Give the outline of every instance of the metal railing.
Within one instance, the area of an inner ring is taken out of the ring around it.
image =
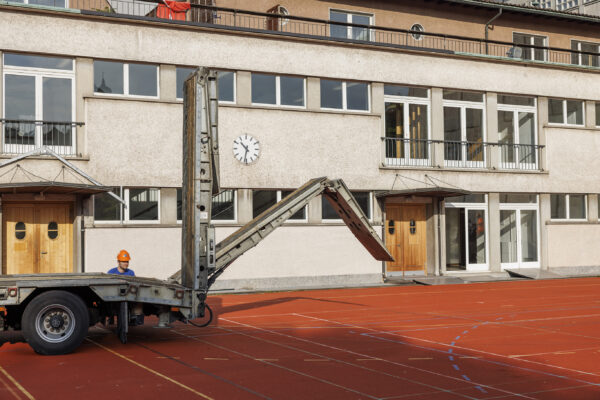
[[[58,154],[63,155],[76,155],[75,140],[77,126],[82,126],[84,123],[72,122],[65,122],[22,120],[0,119],[0,125],[2,133],[2,154],[22,154],[42,146],[46,146]]]
[[[565,65],[593,64],[579,61],[592,58],[600,59],[600,53],[577,50],[508,42],[461,36],[377,26],[345,23],[319,19],[250,11],[196,4],[178,3],[177,9],[158,0],[141,1],[123,0],[69,0],[68,7],[80,9],[84,14],[88,12],[144,17],[185,24],[217,26],[239,30],[275,33],[281,35],[306,37],[355,43],[361,43],[433,52],[464,55],[478,55],[541,62],[555,63]],[[50,3],[63,4],[65,0],[38,0]],[[600,68],[590,65],[591,68]]]
[[[390,167],[398,166],[405,167],[434,167],[449,168],[515,170],[541,170],[540,162],[544,146],[523,144],[457,141],[427,140],[383,137],[385,155],[384,160],[384,165]],[[437,159],[437,154],[443,154],[443,159]]]

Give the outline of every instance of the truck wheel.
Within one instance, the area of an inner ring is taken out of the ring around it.
[[[22,326],[23,334],[30,345],[37,353],[48,355],[57,355],[70,353],[79,347],[87,334],[89,323],[88,309],[80,297],[69,292],[55,290],[42,293],[33,299],[26,307],[22,318]]]

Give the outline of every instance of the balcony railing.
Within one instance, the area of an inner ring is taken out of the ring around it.
[[[457,141],[426,140],[383,137],[382,140],[384,144],[385,158],[384,165],[388,167],[431,167],[485,169],[518,170],[541,170],[540,161],[544,146],[523,144]]]
[[[341,41],[353,43],[363,43],[430,52],[464,55],[478,55],[566,65],[578,64],[578,60],[600,59],[600,53],[577,50],[490,40],[486,39],[369,25],[353,24],[317,19],[202,5],[179,2],[174,5],[170,2],[163,3],[159,0],[140,1],[124,0],[69,0],[67,7],[81,9],[83,14],[128,15],[138,17],[144,17],[181,24],[206,25],[243,31],[276,33],[280,35]],[[39,4],[65,7],[65,0],[37,0]],[[592,63],[587,63],[587,68],[600,68]]]
[[[75,144],[76,134],[76,127],[84,124],[83,123],[71,122],[38,121],[28,120],[22,120],[0,119],[0,125],[2,128],[2,154],[23,154],[42,146],[46,146],[58,154],[67,156],[76,155],[76,148]]]

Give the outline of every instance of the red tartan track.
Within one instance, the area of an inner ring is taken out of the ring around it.
[[[115,335],[102,328],[91,328],[88,338],[77,352],[71,355],[48,357],[36,355],[27,344],[6,344],[0,348],[0,399],[195,399],[403,399],[414,400],[467,399],[600,399],[600,278],[589,278],[438,286],[409,286],[212,296],[208,299],[217,315],[215,323],[206,329],[175,323],[171,330],[153,328],[155,320],[147,320],[144,327],[131,328],[128,345],[121,344]]]

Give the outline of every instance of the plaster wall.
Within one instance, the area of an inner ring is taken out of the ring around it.
[[[600,248],[597,243],[600,239],[600,224],[594,223],[592,224],[547,224],[546,227],[548,240],[547,247],[549,267],[569,267],[596,266],[600,265]]]

